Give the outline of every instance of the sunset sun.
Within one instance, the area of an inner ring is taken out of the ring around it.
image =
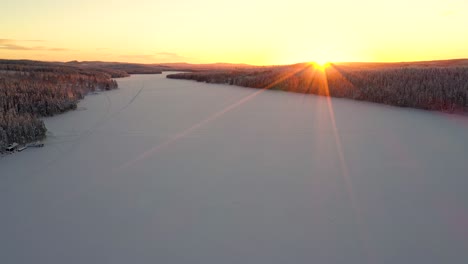
[[[324,69],[328,67],[330,63],[328,60],[322,59],[318,59],[309,63],[321,69]]]

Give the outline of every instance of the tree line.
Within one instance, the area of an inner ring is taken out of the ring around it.
[[[28,62],[24,63],[7,61],[0,61],[0,153],[10,144],[14,142],[21,144],[45,138],[46,128],[43,122],[39,117],[50,116],[70,110],[76,109],[78,101],[91,91],[117,89],[117,82],[111,77],[129,76],[126,72],[110,69],[87,69],[59,66]]]
[[[213,71],[182,73],[168,75],[166,78],[195,80],[200,82],[228,84],[254,88],[280,90],[295,92],[354,99],[397,106],[451,112],[468,110],[468,66],[462,66],[451,67],[434,64],[424,65],[420,63],[416,64],[407,63],[403,65],[399,64],[380,64],[376,65],[370,64],[331,64],[325,67],[308,63],[285,66],[271,67],[259,70]]]

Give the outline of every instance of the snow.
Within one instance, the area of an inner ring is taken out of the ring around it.
[[[166,79],[164,75],[137,75],[118,80],[120,89],[86,97],[79,105],[80,110],[45,119],[49,134],[43,148],[30,148],[22,152],[0,158],[0,259],[2,263],[178,263],[241,263],[245,264],[304,263],[463,263],[468,256],[468,117],[392,107],[343,99],[331,99],[331,106],[326,98],[289,93]]]

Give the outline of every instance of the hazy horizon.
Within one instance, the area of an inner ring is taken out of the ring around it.
[[[80,63],[89,62],[119,63],[126,64],[124,63],[135,64],[144,64],[151,65],[158,64],[163,65],[178,64],[201,65],[231,64],[234,65],[259,66],[257,67],[268,66],[283,66],[299,64],[308,63],[315,63],[315,61],[300,61],[291,63],[283,64],[254,64],[239,62],[240,63],[222,61],[206,63],[195,63],[183,61],[169,62],[151,62],[143,63],[132,61],[110,61],[95,59],[97,60],[37,60],[29,58],[14,58],[10,59],[6,58],[0,58],[0,59],[15,60],[24,60],[39,61],[55,63],[67,63],[76,61]],[[322,63],[335,63],[339,64],[340,63],[383,63],[381,64],[389,63],[413,63],[424,62],[447,61],[451,61],[468,60],[468,57],[464,58],[452,58],[436,60],[405,61],[325,61]]]
[[[454,0],[442,2],[433,0],[425,1],[420,0],[408,2],[400,0],[390,2],[360,0],[351,2],[342,0],[326,1],[311,1],[299,0],[270,2],[265,0],[253,1],[241,0],[236,2],[207,0],[194,1],[160,1],[138,0],[132,2],[103,0],[98,2],[86,0],[75,3],[66,2],[20,0],[3,3],[0,18],[0,58],[11,59],[27,59],[49,61],[111,61],[139,63],[243,63],[253,65],[281,65],[312,61],[325,62],[397,62],[442,60],[468,57],[468,35],[463,33],[468,26],[468,21],[464,16],[468,11],[468,2]]]

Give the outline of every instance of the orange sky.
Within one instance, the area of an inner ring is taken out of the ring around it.
[[[329,0],[325,1],[301,0],[276,1],[258,0],[170,0],[140,0],[126,1],[112,0],[92,1],[16,0],[2,2],[0,12],[0,58],[68,61],[73,60],[96,60],[140,62],[144,63],[177,62],[207,63],[218,62],[246,63],[259,65],[274,64],[285,64],[309,61],[403,61],[468,58],[468,1],[404,0],[383,1],[379,0]]]

